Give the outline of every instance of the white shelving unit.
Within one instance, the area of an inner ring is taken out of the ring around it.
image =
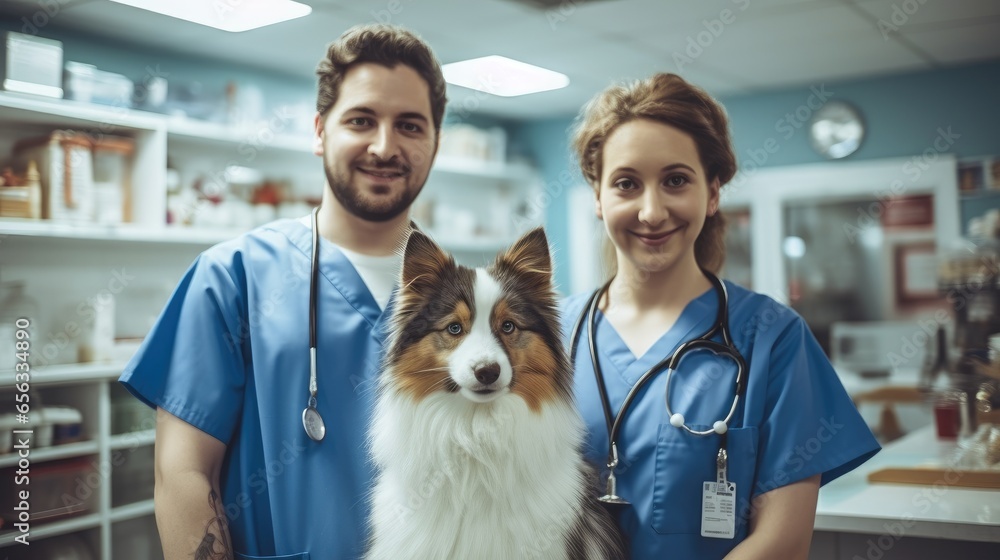
[[[95,241],[171,243],[208,246],[239,234],[241,230],[218,228],[169,227],[165,224],[166,204],[166,169],[168,152],[185,180],[196,177],[219,178],[227,165],[256,166],[272,175],[289,177],[311,188],[322,183],[321,164],[313,152],[312,136],[271,131],[267,127],[236,129],[219,124],[125,109],[0,92],[0,123],[6,130],[0,134],[0,160],[19,138],[45,135],[55,129],[68,128],[85,132],[129,136],[137,142],[131,177],[133,223],[117,225],[73,224],[33,220],[0,219],[0,237],[51,238]],[[513,201],[526,199],[539,184],[538,174],[528,166],[441,156],[436,159],[426,190],[439,199],[457,200],[476,215],[479,224],[495,224],[498,218],[485,212],[497,187],[504,189]],[[516,233],[511,227],[501,235],[490,232],[450,237],[448,231],[439,232],[439,242],[448,249],[458,252],[495,252],[512,242]]]
[[[112,537],[114,524],[129,520],[153,516],[153,501],[149,487],[149,496],[115,506],[115,492],[131,486],[129,477],[135,475],[124,469],[134,453],[151,454],[155,434],[151,428],[113,435],[113,393],[122,393],[115,385],[124,363],[102,365],[86,364],[56,366],[32,371],[30,379],[32,394],[41,396],[42,402],[75,407],[83,414],[82,441],[47,447],[32,447],[29,451],[30,470],[34,475],[53,462],[64,459],[81,458],[90,463],[90,470],[76,474],[71,482],[76,497],[85,499],[83,494],[93,492],[90,509],[83,513],[57,520],[30,523],[29,542],[36,544],[42,540],[73,533],[94,533],[90,539],[100,544],[95,556],[104,560],[122,557],[115,554],[115,542]],[[11,526],[0,530],[0,557],[20,551],[15,548],[23,546],[13,540],[19,533]],[[5,402],[13,402],[13,372],[0,373],[3,382],[0,397]],[[0,454],[0,469],[16,467],[19,457],[16,453]],[[35,486],[30,489],[32,496],[43,494],[41,488]],[[157,543],[157,535],[148,535],[150,542]],[[150,558],[159,558],[159,552],[153,549]],[[2,484],[13,484],[13,478],[9,477]]]
[[[164,225],[157,227],[149,227],[133,224],[116,224],[112,225],[65,223],[54,223],[47,220],[5,218],[0,220],[0,235],[15,237],[76,241],[95,241],[111,243],[147,243],[193,245],[205,247],[239,235],[243,230],[223,228],[215,229]]]
[[[81,441],[31,451],[32,467],[73,458],[90,458],[98,468],[152,452],[155,435],[150,424],[122,434],[113,433],[112,400],[126,396],[116,380],[124,363],[108,365],[75,364],[86,302],[110,296],[114,298],[116,337],[142,338],[189,265],[203,249],[239,234],[240,230],[167,226],[166,221],[166,173],[168,157],[186,185],[195,177],[218,176],[229,164],[260,168],[268,177],[285,177],[301,188],[315,188],[316,192],[295,194],[318,197],[322,182],[322,163],[312,152],[312,137],[281,131],[243,130],[138,111],[0,92],[0,163],[19,139],[44,136],[61,129],[131,137],[135,142],[131,176],[131,224],[56,223],[46,220],[0,219],[0,282],[21,281],[35,304],[31,385],[47,404],[62,404],[82,410],[85,436]],[[439,157],[421,198],[471,213],[480,226],[474,233],[425,228],[446,249],[454,252],[458,261],[478,265],[512,242],[519,231],[513,227],[496,228],[496,220],[512,220],[496,212],[505,202],[512,211],[518,200],[526,200],[540,185],[538,175],[527,166],[495,164]],[[92,509],[86,514],[31,526],[31,542],[72,534],[84,536],[98,559],[133,558],[143,542],[158,543],[153,516],[151,469],[148,483],[149,496],[128,500],[116,495],[115,466],[108,475],[100,474]],[[0,372],[0,413],[13,411],[13,374]],[[20,554],[9,526],[0,532],[0,557]],[[0,470],[17,464],[17,455],[0,455]],[[13,477],[0,481],[0,485],[13,485]],[[160,558],[157,546],[147,558]]]

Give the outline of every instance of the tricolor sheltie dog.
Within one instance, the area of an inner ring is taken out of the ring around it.
[[[598,501],[594,473],[580,454],[585,429],[572,400],[572,369],[561,343],[547,238],[540,228],[526,234],[489,267],[472,269],[458,265],[423,233],[412,232],[404,252],[401,286],[397,298],[370,436],[371,453],[378,471],[372,498],[371,538],[366,560],[612,560],[626,557],[623,541],[611,518]]]

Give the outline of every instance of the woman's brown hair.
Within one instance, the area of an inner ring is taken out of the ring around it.
[[[574,133],[572,144],[578,158],[582,174],[595,191],[599,193],[604,141],[617,127],[632,120],[645,119],[663,123],[676,128],[690,135],[697,147],[701,163],[707,175],[709,183],[717,179],[721,187],[730,181],[736,173],[737,165],[728,128],[728,120],[722,106],[703,90],[674,74],[658,73],[647,79],[627,84],[613,85],[593,98],[583,109]],[[695,242],[695,257],[700,268],[716,273],[721,269],[725,255],[725,219],[719,211],[707,217],[702,230]]]

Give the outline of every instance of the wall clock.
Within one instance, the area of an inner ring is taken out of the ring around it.
[[[834,100],[828,102],[815,112],[809,124],[808,130],[810,143],[816,152],[829,159],[842,159],[858,150],[865,135],[865,125],[860,113],[856,108],[847,102]]]

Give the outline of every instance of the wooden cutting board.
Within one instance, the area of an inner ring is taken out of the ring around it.
[[[1000,489],[1000,471],[980,470],[959,470],[948,468],[924,467],[893,467],[881,469],[868,474],[868,481],[873,482],[911,484],[932,486],[939,485],[950,487],[967,487],[971,488]]]

